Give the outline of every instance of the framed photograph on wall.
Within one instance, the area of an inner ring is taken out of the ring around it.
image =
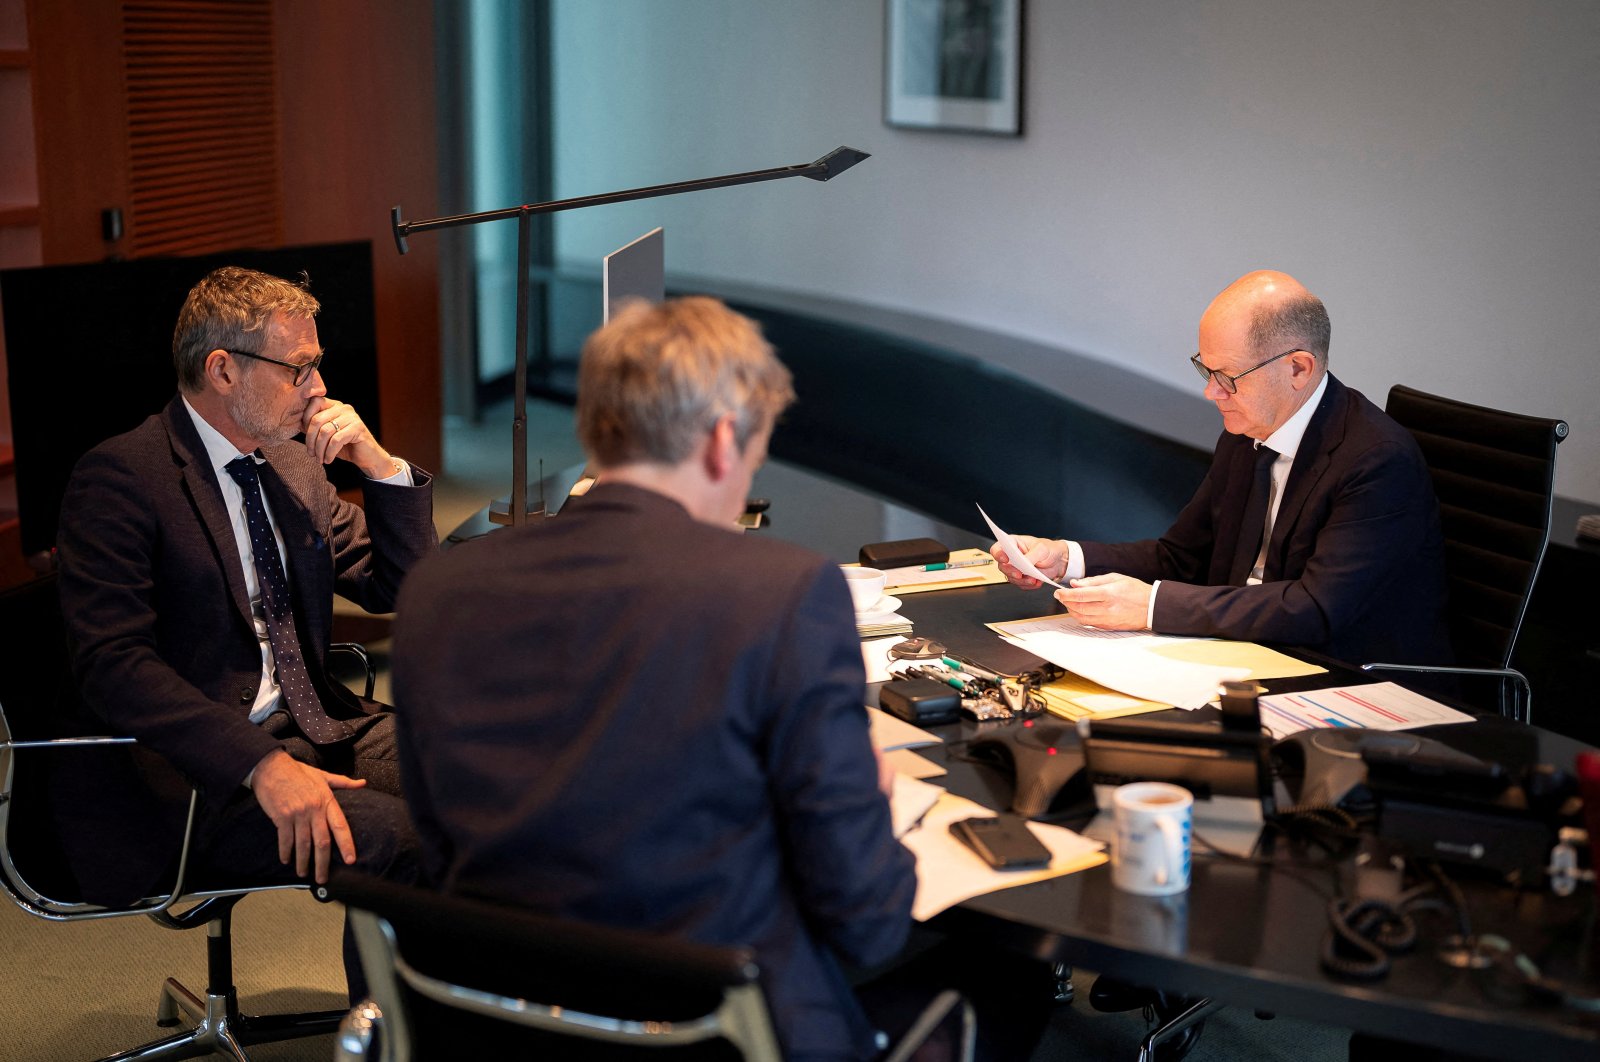
[[[1022,82],[1023,0],[886,0],[885,122],[893,126],[1021,136],[1022,130]]]

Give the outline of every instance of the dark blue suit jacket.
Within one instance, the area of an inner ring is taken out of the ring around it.
[[[190,784],[202,791],[202,815],[225,805],[257,762],[280,743],[247,719],[261,679],[261,656],[232,527],[207,452],[180,398],[174,397],[161,413],[96,447],[77,462],[64,497],[59,532],[60,594],[83,703],[105,730],[138,738],[138,776],[99,779],[97,790],[58,791],[57,805],[82,804],[88,822],[69,825],[64,838],[75,865],[96,868],[83,884],[94,899],[117,903],[151,889],[176,855]],[[414,487],[366,483],[363,508],[340,499],[321,466],[298,441],[267,448],[260,478],[284,541],[288,574],[308,670],[329,715],[350,719],[379,708],[325,678],[321,662],[331,638],[333,596],[336,592],[375,612],[391,611],[406,569],[436,548],[429,475],[413,467]],[[77,771],[61,783],[86,784]],[[121,771],[126,764],[112,759],[106,770]]]
[[[1425,461],[1411,434],[1361,395],[1331,376],[1293,462],[1267,551],[1263,582],[1255,586],[1228,586],[1230,568],[1253,475],[1254,449],[1248,436],[1221,434],[1205,481],[1162,538],[1124,544],[1082,543],[1088,575],[1118,572],[1147,581],[1163,580],[1157,593],[1153,629],[1163,633],[1230,638],[1308,648],[1351,663],[1376,662],[1446,664],[1452,662],[1444,619],[1445,583],[1438,507]]]
[[[404,788],[423,841],[426,870],[445,891],[521,903],[537,911],[755,949],[786,1057],[861,1057],[870,1053],[869,1030],[836,960],[868,965],[893,957],[904,944],[915,885],[912,857],[892,836],[887,802],[878,790],[863,701],[864,677],[848,593],[835,565],[795,546],[697,523],[676,502],[641,488],[602,484],[555,517],[523,530],[497,532],[418,566],[403,591],[396,631],[394,686]]]

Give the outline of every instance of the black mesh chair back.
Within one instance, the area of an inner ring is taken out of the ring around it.
[[[339,869],[326,890],[349,907],[370,992],[382,1019],[377,1041],[384,1059],[464,1057],[469,1053],[530,1057],[542,1049],[551,1057],[593,1059],[625,1058],[680,1059],[778,1059],[777,1047],[759,987],[757,965],[749,949],[714,947],[660,936],[545,917],[514,907],[399,885]],[[346,1047],[341,1059],[370,1057]]]
[[[445,895],[336,868],[324,893],[348,906],[372,999],[354,1009],[339,1030],[335,1062],[390,1062],[457,1057],[552,1058],[605,1062],[646,1059],[656,1062],[781,1059],[753,952],[747,948],[710,946],[670,937],[543,916],[503,904]],[[952,1041],[938,1041],[935,1057],[971,1062],[976,1039],[972,1005],[952,989],[935,995],[881,1062],[908,1062],[942,1026],[956,1031]]]
[[[1547,544],[1553,495],[1556,446],[1569,432],[1566,422],[1477,406],[1398,385],[1389,391],[1386,412],[1415,436],[1431,472],[1440,507],[1448,591],[1447,613],[1456,661],[1462,668],[1496,672],[1509,670],[1515,644]]]
[[[49,576],[0,592],[0,624],[7,648],[7,664],[0,669],[0,792],[6,795],[0,811],[0,855],[12,873],[1,875],[4,884],[21,901],[13,884],[13,874],[47,895],[73,901],[80,898],[52,815],[37,813],[50,805],[49,771],[56,766],[51,755],[24,755],[24,743],[41,743],[72,736],[75,699],[71,689],[70,666],[62,629],[55,577]],[[10,814],[14,806],[22,813]]]

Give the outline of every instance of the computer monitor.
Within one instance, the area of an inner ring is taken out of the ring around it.
[[[660,303],[664,297],[664,229],[658,227],[605,256],[603,263],[603,321],[608,321],[618,307],[630,299],[643,299],[652,303]]]

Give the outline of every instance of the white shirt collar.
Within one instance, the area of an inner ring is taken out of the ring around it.
[[[214,469],[220,478],[228,463],[244,455],[214,427],[201,416],[188,401],[186,396],[180,396],[199,435]]]
[[[1297,451],[1309,423],[1325,392],[1328,377],[1326,371],[1309,399],[1278,429],[1265,440],[1257,442],[1255,446],[1266,445],[1282,456],[1293,457]]]

